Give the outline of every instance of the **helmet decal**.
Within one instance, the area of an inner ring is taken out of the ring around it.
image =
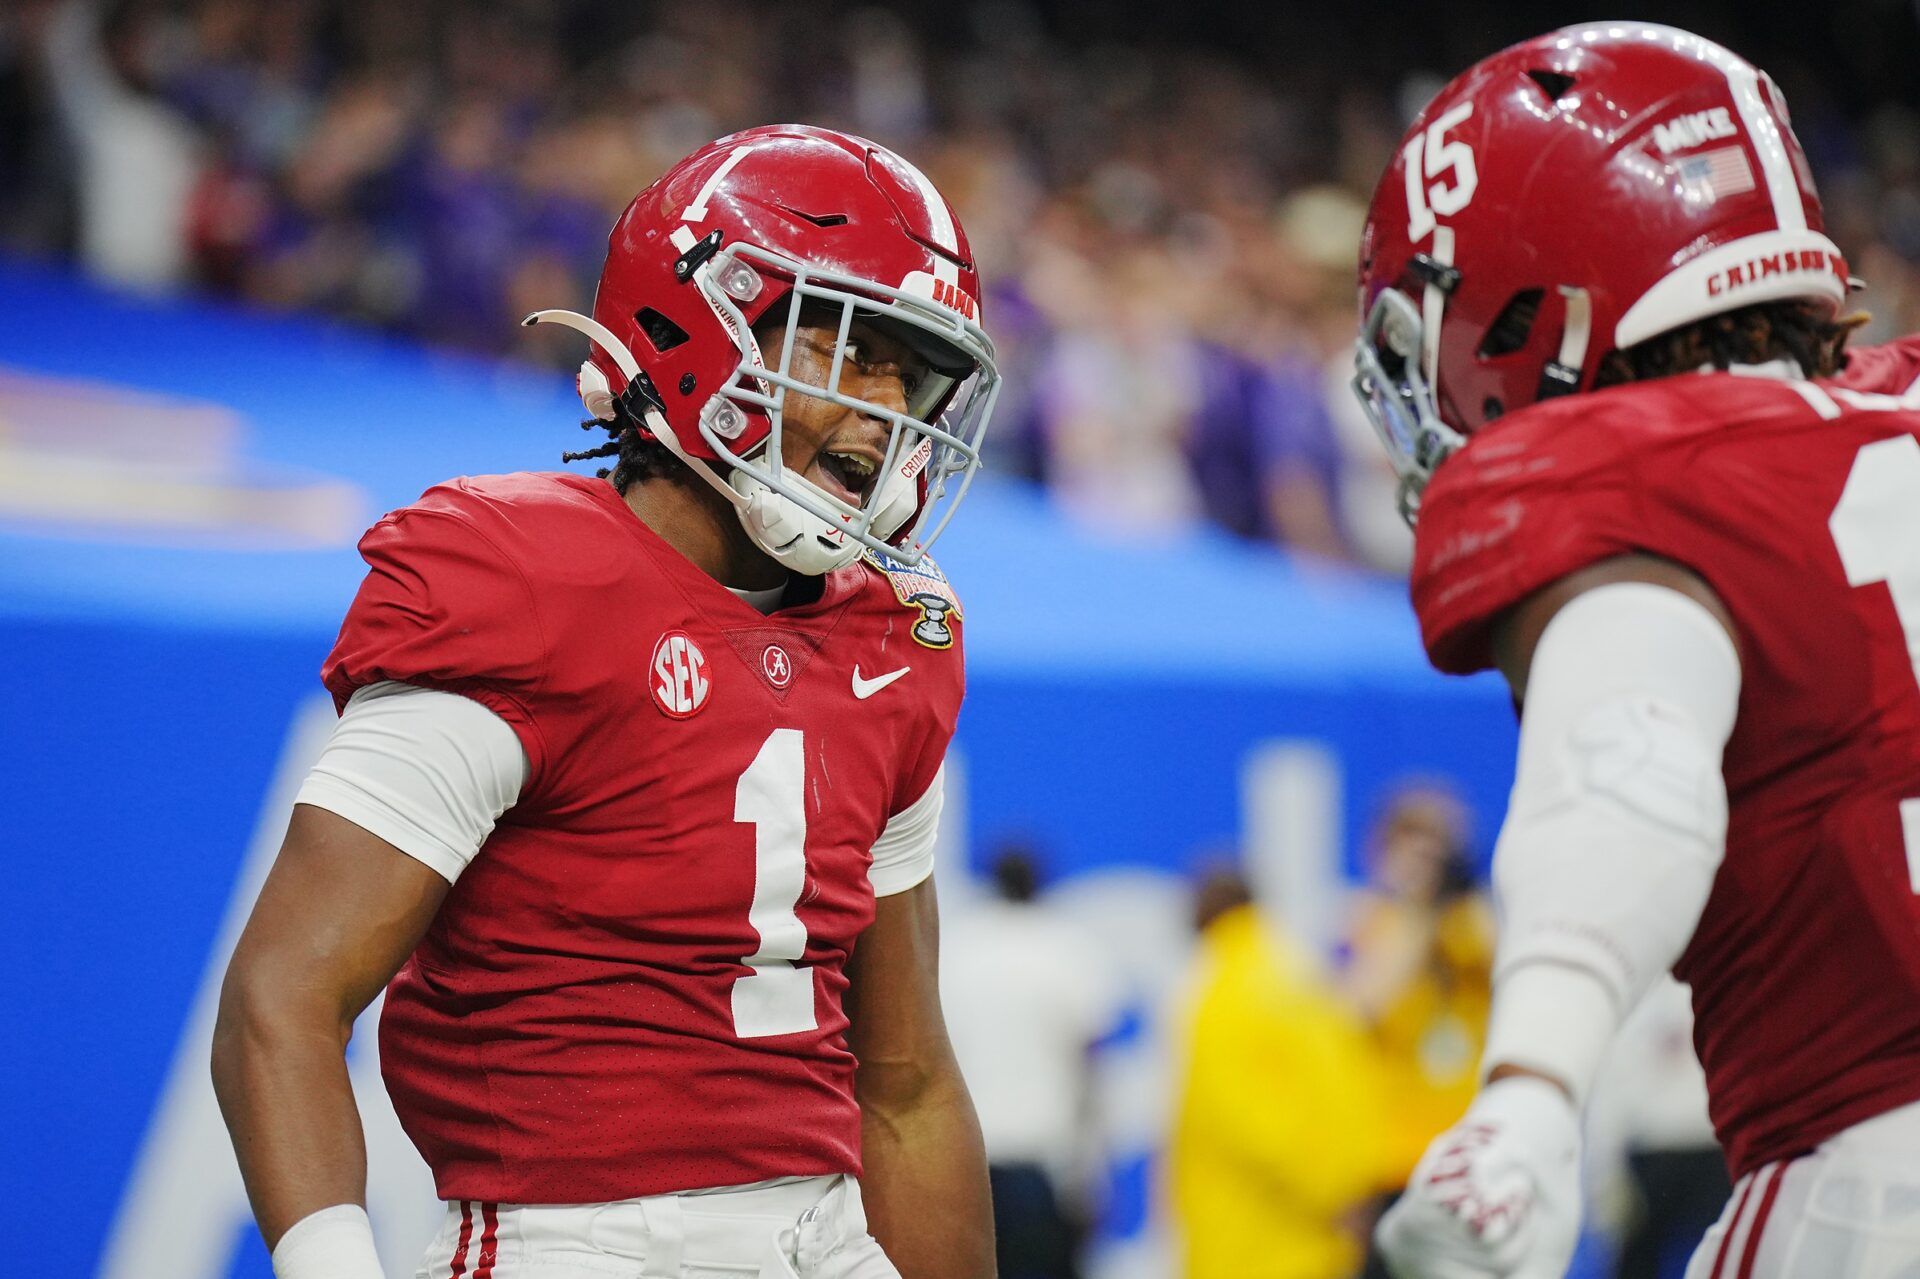
[[[1403,152],[1406,170],[1405,182],[1409,209],[1408,238],[1416,244],[1434,230],[1437,216],[1451,216],[1465,209],[1478,188],[1478,170],[1471,145],[1462,140],[1446,141],[1446,133],[1470,117],[1474,104],[1468,99],[1447,112],[1408,142]]]
[[[681,221],[689,223],[701,223],[706,221],[709,212],[707,202],[728,176],[754,149],[752,144],[736,147],[704,183],[692,202],[681,214]],[[681,246],[685,250],[688,246]]]

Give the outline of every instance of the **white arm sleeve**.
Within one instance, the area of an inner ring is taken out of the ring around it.
[[[1683,950],[1699,919],[1724,851],[1728,803],[1720,762],[1736,716],[1740,685],[1739,657],[1725,628],[1707,608],[1676,591],[1646,583],[1616,583],[1582,594],[1556,613],[1537,645],[1526,688],[1515,784],[1494,860],[1494,887],[1501,918],[1492,1015],[1483,1071],[1504,1063],[1539,1070],[1567,1082],[1582,1101],[1616,1025]]]
[[[869,876],[876,898],[894,895],[917,886],[932,874],[940,816],[944,805],[944,762],[923,795],[890,819],[871,850],[872,860]]]
[[[489,708],[461,695],[395,682],[381,682],[355,691],[324,751],[303,784],[295,800],[336,813],[412,856],[451,882],[457,879],[490,833],[499,816],[518,799],[530,765],[514,730]]]

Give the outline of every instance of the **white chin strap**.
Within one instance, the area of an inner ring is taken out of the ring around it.
[[[817,516],[744,471],[734,470],[727,480],[727,491],[749,536],[762,550],[793,572],[818,576],[850,564],[862,554],[862,544],[847,535],[843,528]],[[918,505],[916,481],[894,468],[883,484],[871,530],[880,538],[890,538],[913,514]],[[810,484],[804,477],[788,473],[793,482]]]
[[[743,471],[734,470],[728,479],[726,493],[735,506],[743,527],[757,546],[792,572],[810,576],[824,574],[852,563],[862,551],[862,544]]]

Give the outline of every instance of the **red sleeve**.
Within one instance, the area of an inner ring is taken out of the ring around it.
[[[450,511],[409,508],[384,517],[363,536],[358,548],[369,569],[320,674],[340,709],[359,687],[390,680],[446,690],[472,698],[500,715],[517,733],[530,759],[530,783],[541,775],[546,753],[532,710],[545,669],[546,646],[532,592],[518,566],[467,520]]]
[[[1911,335],[1884,344],[1851,350],[1846,368],[1830,381],[1835,385],[1857,391],[1902,396],[1920,385],[1920,335]]]
[[[909,627],[913,642],[904,649],[911,654],[917,695],[923,698],[915,732],[900,744],[905,767],[898,773],[887,816],[895,817],[925,795],[946,756],[965,693],[963,605],[943,570],[928,556],[910,568],[888,557],[868,554],[861,567],[871,572],[863,587],[874,592],[882,612],[913,619]]]
[[[927,717],[909,767],[902,772],[899,787],[893,799],[889,816],[896,816],[925,795],[944,761],[955,730],[964,692],[964,669],[962,628],[956,624],[954,645],[941,654],[943,671],[932,714]]]
[[[1645,548],[1638,539],[1640,496],[1629,454],[1614,435],[1589,423],[1565,420],[1566,414],[1543,414],[1485,434],[1440,467],[1424,495],[1417,529],[1411,593],[1431,662],[1442,671],[1464,675],[1493,666],[1492,627],[1504,613],[1543,587],[1592,563]]]

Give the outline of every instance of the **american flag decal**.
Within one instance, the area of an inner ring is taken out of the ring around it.
[[[1690,203],[1711,204],[1721,199],[1754,191],[1756,184],[1751,165],[1744,150],[1738,146],[1727,146],[1684,158],[1677,163],[1681,193]]]

